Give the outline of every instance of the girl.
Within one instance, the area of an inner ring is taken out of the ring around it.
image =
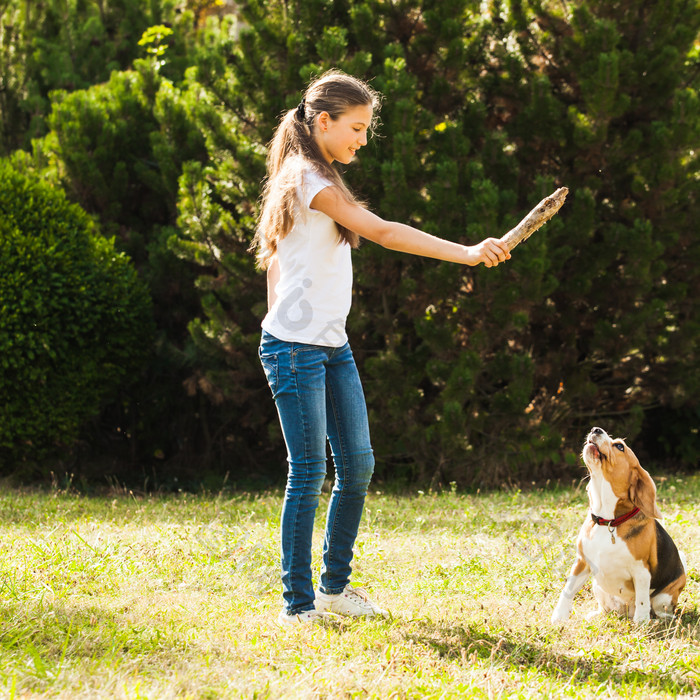
[[[374,462],[363,391],[345,330],[345,321],[351,305],[352,283],[351,249],[357,247],[360,236],[390,249],[467,265],[494,266],[511,257],[502,241],[490,238],[470,247],[438,238],[406,225],[385,221],[361,206],[348,189],[332,163],[350,164],[373,129],[380,97],[364,82],[338,71],[329,71],[309,85],[299,106],[285,114],[270,144],[261,213],[253,245],[260,266],[268,271],[268,312],[263,321],[260,358],[275,401],[288,453],[288,476],[281,519],[281,554],[284,607],[277,620],[283,625],[319,621],[329,612],[358,616],[387,615],[363,590],[350,586],[351,559]],[[311,569],[311,545],[315,513],[326,473],[326,439],[330,444],[335,470],[335,481],[328,508],[319,587],[314,593]]]

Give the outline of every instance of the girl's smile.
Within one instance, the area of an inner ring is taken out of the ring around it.
[[[315,133],[315,138],[324,157],[329,163],[336,161],[346,164],[352,160],[360,148],[367,144],[367,132],[371,123],[373,113],[372,104],[351,107],[334,121],[327,112],[322,112],[318,115]]]

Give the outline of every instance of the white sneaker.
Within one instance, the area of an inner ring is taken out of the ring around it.
[[[388,611],[382,609],[371,600],[365,590],[361,588],[353,588],[349,583],[340,594],[326,594],[320,591],[316,590],[315,606],[316,610],[322,613],[330,612],[340,614],[354,616],[364,616],[371,617],[377,615],[389,617]]]
[[[289,614],[284,608],[279,614],[277,618],[278,625],[286,626],[290,626],[308,624],[324,624],[331,616],[324,612],[313,609],[294,614]]]

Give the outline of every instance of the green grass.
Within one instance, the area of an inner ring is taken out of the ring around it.
[[[668,530],[689,558],[689,579],[674,623],[639,626],[611,615],[588,622],[584,616],[595,608],[589,585],[577,596],[571,621],[561,628],[548,623],[572,558],[575,537],[586,510],[584,489],[463,495],[458,493],[370,494],[356,550],[354,581],[366,585],[377,601],[395,613],[391,620],[344,621],[331,627],[278,628],[274,621],[280,607],[278,575],[278,522],[281,493],[156,496],[139,497],[115,491],[110,497],[92,498],[58,490],[48,493],[6,489],[0,496],[0,697],[129,698],[590,698],[662,698],[700,694],[700,615],[698,610],[700,543],[700,481],[700,477],[656,479]],[[315,552],[320,551],[320,521]]]

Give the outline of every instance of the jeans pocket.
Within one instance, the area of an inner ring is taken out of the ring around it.
[[[278,355],[274,354],[264,354],[259,351],[260,360],[268,382],[274,398],[276,394],[278,386]]]

